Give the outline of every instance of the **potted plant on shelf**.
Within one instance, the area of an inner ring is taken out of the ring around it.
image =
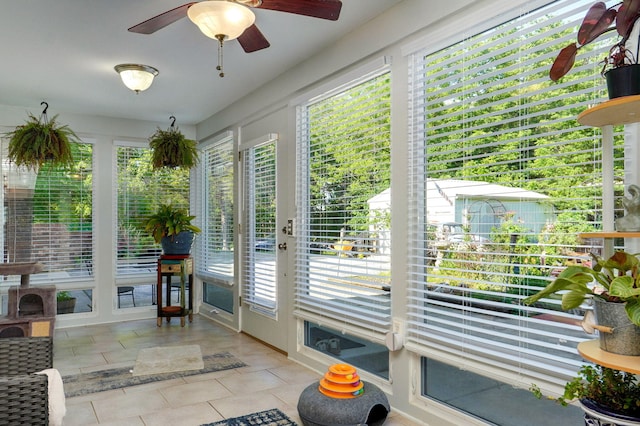
[[[79,142],[78,136],[66,125],[60,125],[57,121],[57,114],[48,120],[46,113],[48,104],[39,118],[29,113],[29,118],[25,124],[18,126],[12,131],[5,135],[9,138],[8,155],[9,159],[18,166],[24,166],[29,169],[38,170],[46,163],[53,165],[73,165],[71,142]]]
[[[577,376],[565,384],[563,395],[554,399],[559,403],[566,406],[572,401],[578,400],[585,414],[585,424],[594,425],[640,425],[640,383],[636,375],[600,366],[585,365],[580,370]],[[538,386],[532,385],[530,389],[536,397],[541,398],[542,393]]]
[[[640,16],[640,2],[633,0],[624,0],[616,5],[607,8],[604,2],[598,2],[590,7],[579,29],[576,42],[571,43],[560,51],[553,64],[550,71],[551,80],[556,81],[568,73],[574,65],[578,50],[593,42],[601,35],[616,30],[620,38],[610,49],[607,56],[603,61],[602,75],[606,78],[610,98],[640,94],[640,65],[638,65],[638,50],[632,51],[626,46],[635,24]]]
[[[179,167],[189,169],[197,164],[199,158],[195,141],[186,138],[175,125],[175,117],[171,116],[172,122],[170,127],[166,130],[158,129],[149,139],[149,143],[152,150],[152,165],[154,170],[165,167]]]
[[[201,229],[191,223],[195,216],[189,215],[185,209],[176,208],[169,204],[161,204],[155,214],[151,215],[147,220],[145,224],[145,228],[152,236],[156,243],[161,243],[165,255],[189,255],[193,239],[195,234],[200,233]]]
[[[543,298],[561,295],[563,311],[579,308],[587,299],[594,299],[594,309],[600,332],[600,348],[606,351],[627,355],[640,355],[640,261],[637,256],[623,251],[616,251],[610,258],[606,260],[592,254],[593,262],[592,266],[578,265],[569,266],[560,273],[557,278],[539,292],[523,300],[528,306]]]
[[[57,304],[57,314],[64,314],[73,313],[75,309],[76,298],[71,296],[71,294],[67,291],[59,291],[56,296]]]

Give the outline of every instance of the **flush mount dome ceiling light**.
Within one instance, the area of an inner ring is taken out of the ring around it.
[[[155,76],[156,76],[160,73],[157,69],[147,65],[137,64],[120,64],[113,67],[119,74],[125,86],[136,92],[136,94],[149,88],[151,85]]]

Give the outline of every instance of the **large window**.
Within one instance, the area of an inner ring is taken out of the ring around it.
[[[27,262],[36,260],[44,265],[44,271],[31,277],[31,283],[62,282],[92,279],[92,265],[94,252],[92,193],[93,145],[91,141],[71,144],[74,163],[71,167],[56,167],[46,164],[37,171],[17,167],[7,159],[8,139],[2,139],[2,162],[1,166],[3,181],[2,197],[4,214],[1,219],[3,229],[2,236],[3,242],[2,246],[3,262]],[[20,279],[15,276],[8,279]]]
[[[575,346],[588,337],[578,324],[587,306],[572,312],[562,312],[558,300],[547,300],[534,306],[524,306],[521,300],[547,284],[565,265],[589,261],[588,251],[599,251],[601,242],[580,240],[578,232],[600,230],[602,213],[601,144],[598,130],[582,127],[575,121],[578,114],[605,96],[597,62],[604,56],[602,45],[593,46],[592,54],[581,51],[579,63],[559,84],[550,83],[548,72],[555,54],[575,37],[576,27],[591,2],[560,1],[436,51],[430,46],[412,55],[410,82],[411,114],[409,267],[408,330],[409,348],[429,358],[527,387],[533,382],[551,387],[563,384],[582,363]],[[622,195],[623,141],[618,133],[615,152],[616,194]]]
[[[148,275],[156,272],[156,263],[162,249],[144,229],[144,224],[147,217],[155,212],[160,204],[169,204],[189,210],[189,171],[181,168],[165,168],[153,171],[150,160],[151,151],[146,144],[123,143],[116,145],[117,195],[115,236],[117,257],[116,269],[117,275],[120,279],[135,275]],[[156,283],[154,274],[152,283]]]
[[[330,324],[336,329],[381,340],[390,327],[390,295],[392,288],[390,281],[390,76],[388,69],[378,65],[375,69],[307,101],[298,107],[297,209],[297,232],[295,314],[312,322]]]

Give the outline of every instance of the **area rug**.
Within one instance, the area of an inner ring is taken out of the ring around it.
[[[203,426],[280,426],[297,426],[297,424],[288,417],[281,411],[278,409],[272,409],[237,417],[231,418],[216,422],[202,425]]]
[[[63,376],[63,380],[66,397],[72,397],[131,386],[201,374],[237,368],[248,365],[227,352],[223,352],[214,354],[202,356],[204,368],[197,370],[189,370],[140,376],[134,376],[130,367],[112,369],[74,375]]]
[[[204,363],[202,357],[201,349],[199,345],[184,345],[186,346],[157,347],[142,349],[139,351],[132,374],[136,376],[154,375],[181,371],[194,370],[200,370],[204,368]]]

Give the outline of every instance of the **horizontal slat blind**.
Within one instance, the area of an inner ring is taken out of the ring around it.
[[[409,345],[413,350],[468,368],[490,366],[510,377],[521,377],[523,387],[529,385],[532,378],[558,384],[572,376],[582,361],[575,349],[579,341],[589,338],[578,325],[583,311],[561,312],[558,300],[549,300],[532,307],[522,305],[522,299],[546,285],[567,264],[588,260],[587,252],[600,250],[599,242],[580,241],[576,233],[601,229],[601,143],[598,130],[581,127],[576,121],[577,114],[606,96],[597,61],[606,54],[606,41],[582,50],[575,68],[560,83],[549,82],[548,71],[557,52],[572,40],[590,2],[560,1],[433,53],[429,48],[411,55],[410,96],[411,133],[410,168]],[[616,149],[616,174],[622,183],[622,149]],[[622,146],[618,135],[616,145]]]
[[[243,303],[250,305],[253,309],[273,318],[277,311],[276,260],[276,140],[270,140],[266,142],[242,151],[242,156],[244,179],[244,201],[243,205],[244,227],[243,238],[244,242],[243,259]]]
[[[233,135],[229,133],[223,135],[216,141],[203,149],[201,158],[202,170],[201,187],[199,191],[202,196],[197,198],[198,210],[202,220],[202,234],[199,240],[198,260],[196,266],[200,274],[212,278],[231,284],[234,276],[234,195],[233,191],[234,173]]]
[[[47,163],[38,171],[28,170],[23,167],[18,168],[7,159],[8,139],[3,139],[2,153],[3,197],[5,213],[3,222],[4,228],[3,262],[27,262],[36,260],[44,265],[44,272],[31,276],[31,283],[41,282],[85,280],[91,276],[94,251],[92,195],[93,142],[72,143],[73,166],[68,167],[52,166]],[[31,180],[30,189],[26,189],[23,184]]]
[[[160,204],[168,204],[189,210],[189,171],[181,168],[164,168],[153,171],[151,165],[151,149],[146,146],[123,142],[116,145],[115,177],[117,185],[116,223],[114,227],[117,253],[116,274],[120,276],[155,273],[157,268],[157,261],[162,249],[144,229],[147,218],[156,211]]]
[[[333,321],[336,326],[365,333],[369,336],[380,338],[390,329],[390,80],[390,73],[385,69],[376,72],[308,102],[298,108],[297,213],[296,292],[296,314],[303,318],[316,321]]]

